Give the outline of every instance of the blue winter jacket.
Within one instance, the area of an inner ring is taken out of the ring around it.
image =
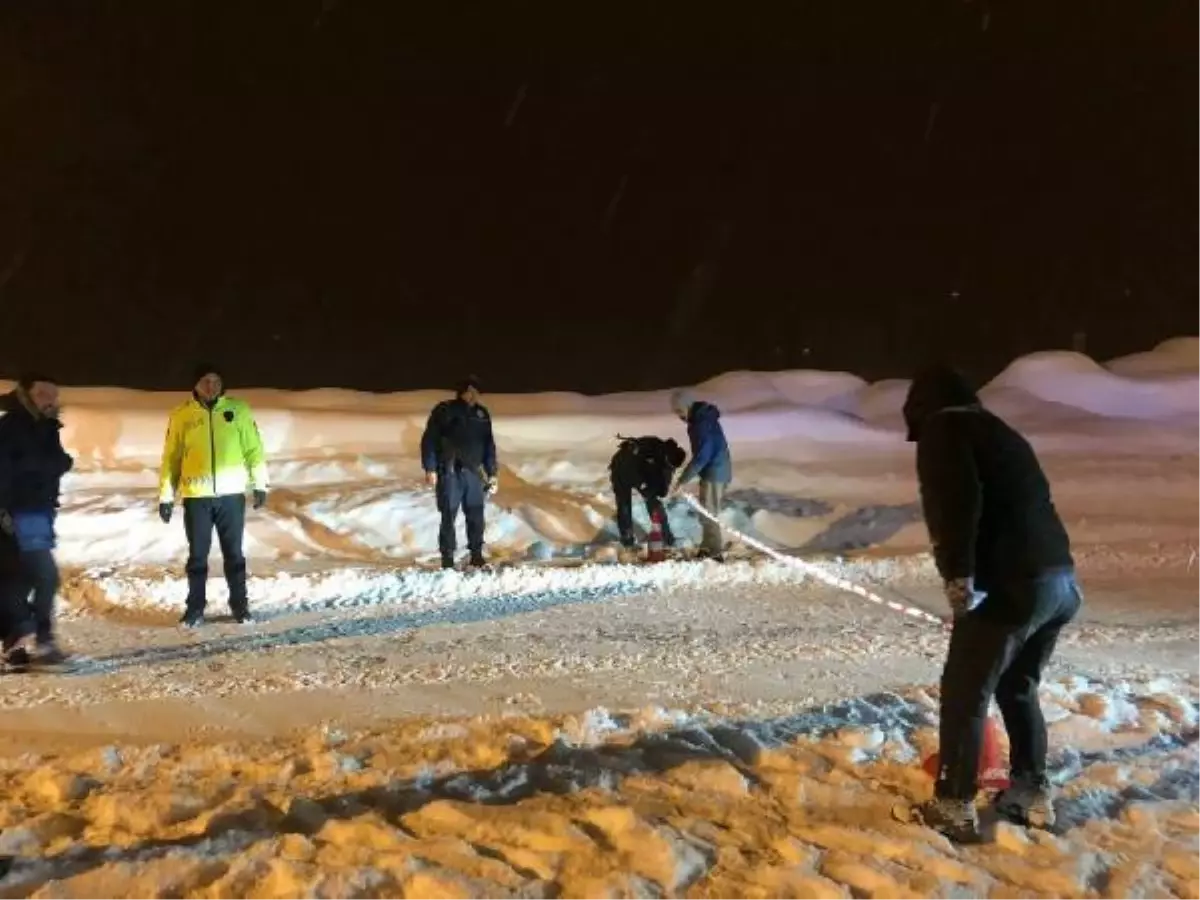
[[[732,479],[732,464],[728,445],[723,429],[719,422],[720,411],[713,405],[702,400],[692,404],[688,412],[687,425],[692,455],[680,477],[680,484],[686,483],[698,477],[703,481],[727,485]]]

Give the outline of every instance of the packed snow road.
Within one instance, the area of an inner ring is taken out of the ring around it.
[[[0,678],[0,731],[13,735],[104,739],[106,734],[157,740],[204,728],[254,735],[331,719],[352,723],[417,714],[472,715],[499,710],[541,714],[601,706],[617,710],[651,706],[777,715],[823,702],[906,685],[936,683],[946,636],[939,630],[807,579],[777,563],[758,560],[726,564],[676,564],[512,571],[492,576],[421,574],[418,588],[407,574],[362,571],[342,574],[343,584],[373,585],[372,605],[347,593],[310,612],[278,615],[250,628],[221,622],[217,603],[211,624],[194,632],[175,629],[173,610],[120,608],[121,616],[88,606],[85,582],[69,582],[65,637],[83,658],[71,671]],[[1121,585],[1101,585],[1090,593],[1087,614],[1065,637],[1055,673],[1142,677],[1157,671],[1194,672],[1197,624],[1176,605],[1159,620],[1133,626],[1121,622],[1129,600]],[[874,586],[939,612],[939,601],[922,574],[926,562],[887,560],[840,566],[844,575],[874,579]],[[393,599],[378,593],[390,583]],[[70,715],[49,715],[67,706]]]
[[[1049,835],[989,821],[985,847],[954,848],[932,830],[893,821],[891,809],[926,798],[932,785],[918,763],[936,742],[936,701],[922,685],[934,684],[945,648],[944,631],[811,581],[774,562],[519,571],[475,578],[363,571],[339,576],[368,593],[328,596],[308,612],[279,612],[252,629],[215,621],[197,632],[174,628],[175,611],[155,605],[114,607],[70,581],[66,638],[86,657],[72,672],[0,678],[0,852],[18,856],[0,896],[825,896],[1197,896],[1196,618],[1161,576],[1153,597],[1160,619],[1129,625],[1130,583],[1096,576],[1086,617],[1068,632],[1043,690],[1055,774],[1063,779],[1058,833]],[[843,563],[841,574],[873,578],[932,611],[940,607],[919,559]]]

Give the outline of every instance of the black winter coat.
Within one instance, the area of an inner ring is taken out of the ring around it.
[[[487,408],[480,404],[471,405],[458,398],[438,403],[431,413],[421,440],[422,465],[426,472],[465,469],[477,474],[482,470],[490,479],[497,474],[496,449],[490,416]]]
[[[10,512],[51,510],[59,506],[60,480],[72,467],[74,461],[64,450],[60,439],[61,422],[36,415],[22,401],[17,391],[0,398],[0,508]]]
[[[1069,538],[1052,500],[1049,484],[1030,443],[1009,425],[981,406],[975,393],[955,371],[941,368],[924,372],[913,381],[904,409],[910,439],[917,442],[917,466],[921,500],[939,574],[946,580],[974,576],[977,587],[986,591],[1011,583],[1025,581],[1054,570],[1073,567]]]
[[[662,439],[652,435],[635,438],[621,438],[621,443],[611,459],[609,465],[611,480],[614,490],[623,491],[637,490],[650,497],[660,498],[665,497],[670,487],[672,476],[686,458],[686,453],[674,439]]]

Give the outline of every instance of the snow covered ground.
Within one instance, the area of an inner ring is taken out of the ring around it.
[[[1197,809],[1198,342],[1189,337],[1104,365],[1068,352],[1019,359],[982,391],[986,403],[1028,433],[1041,453],[1074,539],[1088,606],[1065,638],[1044,695],[1064,796],[1061,834],[1039,836],[1002,826],[989,846],[962,850],[886,816],[895,800],[929,793],[919,758],[932,747],[937,673],[946,638],[940,630],[831,588],[782,561],[735,547],[732,563],[617,564],[605,466],[620,433],[684,437],[661,392],[593,397],[565,394],[490,397],[503,469],[487,535],[493,558],[517,564],[486,578],[434,571],[437,511],[419,472],[416,444],[437,390],[385,396],[340,392],[235,391],[253,403],[270,452],[275,490],[248,526],[252,605],[266,620],[252,630],[218,622],[195,634],[175,630],[184,592],[182,526],[157,521],[153,486],[167,410],[183,397],[99,388],[65,390],[64,439],[77,458],[61,511],[64,639],[87,660],[72,674],[0,677],[0,849],[23,857],[0,885],[0,896],[1198,896]],[[720,405],[736,458],[726,521],[730,526],[903,603],[942,613],[899,415],[904,382],[865,383],[846,373],[726,373],[698,389]],[[699,537],[696,515],[681,501],[669,513],[685,544]],[[212,612],[223,612],[224,584],[212,580]]]

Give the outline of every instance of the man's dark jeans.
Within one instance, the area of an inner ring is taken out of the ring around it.
[[[941,713],[939,734],[941,770],[937,785],[937,796],[962,800],[973,799],[977,791],[978,766],[989,703],[994,695],[1001,711],[1010,742],[1010,768],[1013,779],[1044,784],[1047,752],[1047,733],[1037,694],[1043,671],[1053,652],[1061,629],[1077,615],[1083,600],[1072,570],[1058,570],[1033,579],[1009,583],[992,590],[980,607],[955,621],[941,683]]]
[[[223,559],[225,577],[228,585],[230,610],[235,616],[247,612],[246,562],[243,553],[246,497],[240,494],[208,498],[189,498],[184,500],[184,525],[189,547],[189,555],[186,568],[188,583],[187,609],[189,613],[203,613],[206,605],[206,591],[208,572],[208,558],[215,527]]]

